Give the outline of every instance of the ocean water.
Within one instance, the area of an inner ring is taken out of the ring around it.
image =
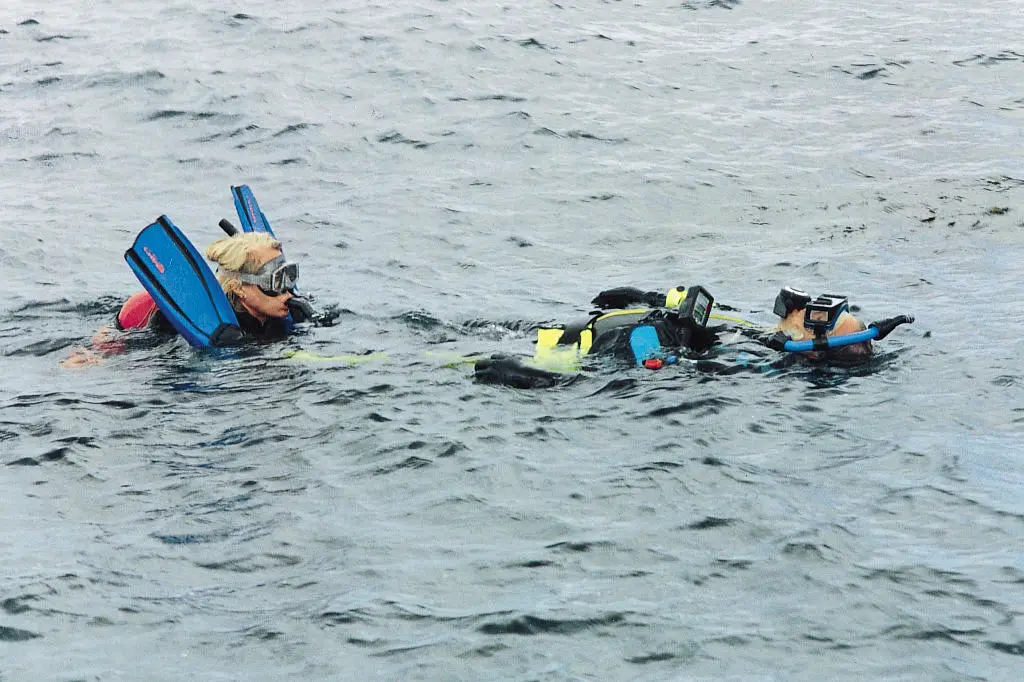
[[[0,10],[0,328],[0,551],[0,680],[1020,680],[1024,669],[1024,389],[1020,275],[1024,254],[1024,14],[1016,0],[968,6],[946,0],[865,3],[692,0],[681,2],[370,3],[8,2]],[[918,318],[876,345],[877,358],[859,369],[807,367],[713,373],[691,363],[658,371],[607,367],[560,388],[528,391],[474,383],[468,357],[495,352],[529,355],[536,323],[580,319],[598,290],[627,284],[651,290],[699,283],[750,319],[766,320],[780,285],[848,294],[865,322],[907,312]],[[183,341],[136,334],[123,352],[81,371],[59,367],[139,287],[121,257],[140,228],[166,213],[203,249],[233,212],[230,185],[249,184],[317,301],[344,309],[338,325],[232,353],[195,353]]]

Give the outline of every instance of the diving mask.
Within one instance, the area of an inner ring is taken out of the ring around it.
[[[279,296],[293,290],[296,284],[298,276],[298,264],[286,260],[283,254],[265,263],[255,274],[227,271],[240,281],[244,283],[257,285],[267,296]]]

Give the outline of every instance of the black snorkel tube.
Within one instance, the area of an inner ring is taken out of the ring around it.
[[[219,221],[219,225],[224,232],[230,237],[232,237],[239,233],[239,230],[231,222],[226,219],[222,219]]]

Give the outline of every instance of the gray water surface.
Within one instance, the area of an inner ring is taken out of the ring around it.
[[[1024,550],[1021,268],[1024,239],[1024,15],[1019,1],[802,2],[394,3],[13,2],[0,9],[0,268],[7,291],[0,305],[0,519],[0,680],[1019,680],[1024,669]],[[464,354],[531,353],[534,323],[579,319],[598,290],[626,284],[652,290],[700,282],[748,318],[766,321],[780,285],[849,294],[865,322],[907,312],[918,318],[878,344],[871,364],[852,369],[802,366],[718,374],[692,366],[594,371],[568,386],[531,392],[474,383]],[[139,229],[166,212],[201,249],[218,236],[217,220],[233,216],[229,185],[250,184],[291,257],[303,263],[302,288],[345,310],[337,326],[229,354],[195,353],[181,340],[140,335],[98,367],[71,372],[58,366],[139,287],[121,257]],[[361,363],[286,359],[295,349],[332,357],[376,353]]]

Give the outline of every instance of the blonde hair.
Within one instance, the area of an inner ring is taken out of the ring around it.
[[[255,259],[252,253],[252,246],[267,246],[281,250],[281,243],[269,234],[252,232],[237,234],[233,236],[220,239],[211,244],[205,252],[206,258],[216,263],[220,269],[216,278],[233,306],[236,302],[237,295],[241,288],[241,283],[234,273],[246,273],[253,274],[255,270]]]

